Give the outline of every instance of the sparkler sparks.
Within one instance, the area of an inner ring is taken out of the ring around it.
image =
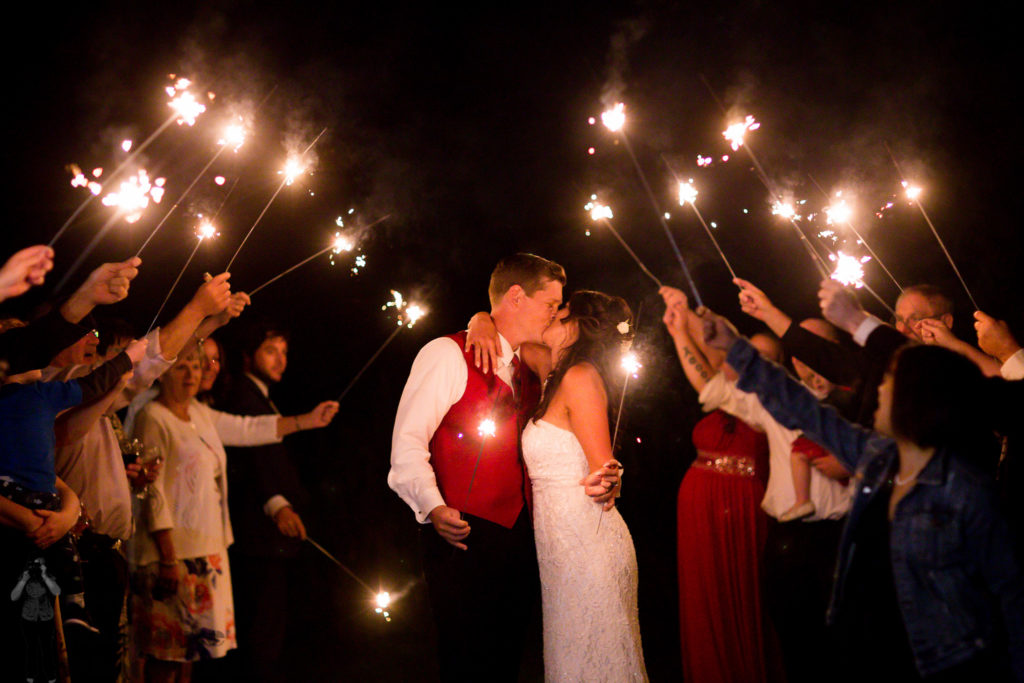
[[[177,124],[193,126],[198,116],[206,111],[206,106],[197,100],[193,94],[186,89],[192,84],[188,79],[182,78],[177,80],[173,86],[168,86],[165,90],[171,99],[168,104],[177,114]]]
[[[593,221],[598,221],[604,219],[609,219],[613,218],[613,210],[608,206],[595,201],[591,201],[583,207],[590,213],[590,215]]]
[[[383,311],[389,308],[394,308],[398,314],[397,324],[400,329],[403,325],[411,329],[418,320],[425,316],[427,312],[425,308],[415,303],[405,300],[402,294],[395,290],[390,290],[394,298],[381,307]]]
[[[283,169],[278,173],[284,176],[284,184],[291,185],[296,178],[304,172],[306,167],[298,157],[293,157],[288,159]]]
[[[687,204],[694,204],[698,195],[698,191],[693,184],[693,180],[690,179],[686,182],[679,181],[679,203],[681,206]]]
[[[773,204],[771,209],[771,213],[782,217],[788,220],[800,220],[801,216],[797,214],[795,209],[792,203],[780,200],[776,200]]]
[[[125,139],[121,144],[121,148],[124,152],[128,152],[132,149],[133,141],[129,139]]]
[[[601,114],[601,121],[609,131],[616,132],[622,129],[625,123],[624,104],[620,102],[615,104],[612,108],[607,110]]]
[[[829,259],[836,263],[835,269],[831,275],[831,279],[835,280],[846,286],[853,286],[858,289],[864,287],[864,273],[863,264],[868,262],[872,257],[865,256],[858,258],[839,251],[837,255],[830,255]]]
[[[912,201],[916,201],[922,193],[922,189],[918,186],[911,185],[908,181],[901,181],[901,185],[905,188],[906,195],[908,199]]]
[[[232,123],[225,127],[222,136],[217,143],[222,146],[229,146],[236,152],[244,143],[246,136],[246,128],[240,123]]]
[[[158,178],[151,184],[148,173],[141,168],[136,174],[121,182],[119,189],[104,196],[101,202],[106,206],[115,206],[123,213],[126,223],[134,223],[140,219],[144,211],[149,205],[151,199],[158,204],[162,200],[163,192],[164,178]]]
[[[376,594],[375,599],[376,606],[374,611],[378,614],[382,615],[386,621],[390,621],[390,615],[388,609],[392,601],[391,595],[386,591],[381,591]]]
[[[212,239],[220,234],[210,220],[203,218],[196,229],[196,235],[200,241],[207,239]]]
[[[852,216],[852,210],[845,200],[840,201],[825,208],[826,219],[828,224],[833,225],[838,223],[845,224],[849,224]]]
[[[760,123],[756,122],[753,116],[747,115],[744,121],[739,122],[729,125],[726,130],[722,133],[724,138],[729,142],[733,151],[737,151],[744,143],[744,139],[746,132],[756,130],[760,127]]]
[[[643,367],[635,353],[630,352],[623,355],[621,366],[631,377],[637,378],[639,369]]]
[[[478,426],[478,432],[481,437],[494,437],[496,433],[496,425],[493,419],[487,418],[482,420]]]

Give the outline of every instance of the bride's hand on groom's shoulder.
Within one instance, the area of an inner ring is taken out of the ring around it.
[[[486,374],[492,368],[496,367],[500,352],[497,329],[490,315],[485,312],[479,312],[472,317],[467,328],[465,351],[469,351],[472,347],[474,354],[474,359],[476,367]]]
[[[470,525],[461,516],[459,510],[443,505],[439,505],[429,512],[429,518],[437,533],[449,543],[459,549],[466,550],[467,546],[463,542],[470,533]]]

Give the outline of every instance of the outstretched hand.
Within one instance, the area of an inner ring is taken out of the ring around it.
[[[229,279],[230,273],[222,273],[204,282],[198,289],[192,300],[192,304],[196,306],[203,317],[216,315],[224,311],[230,302],[231,296]]]
[[[740,290],[738,296],[742,312],[756,319],[764,321],[775,308],[768,296],[761,290],[749,281],[739,278],[734,278],[733,283],[737,285]]]
[[[331,423],[339,408],[339,403],[336,401],[325,401],[318,404],[312,411],[300,417],[300,427],[303,429],[315,429],[325,427]]]
[[[705,308],[699,314],[703,324],[703,335],[705,343],[713,348],[728,352],[740,336],[730,321]]]
[[[19,251],[12,255],[0,269],[0,301],[21,295],[33,286],[42,284],[46,274],[53,266],[54,251],[50,247],[43,245],[37,245]]]
[[[659,293],[665,302],[666,310],[662,320],[672,338],[687,334],[687,316],[689,312],[688,299],[683,291],[670,287],[664,286],[659,289]]]
[[[824,279],[821,284],[818,295],[823,316],[826,320],[853,335],[867,316],[852,292],[836,281],[831,279]]]
[[[1022,347],[1012,335],[1006,322],[996,319],[981,311],[976,311],[974,315],[975,321],[974,325],[978,338],[978,344],[982,351],[1004,363]]]

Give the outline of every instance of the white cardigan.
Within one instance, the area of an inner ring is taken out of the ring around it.
[[[169,528],[178,559],[199,557],[224,552],[233,541],[227,502],[228,493],[225,446],[256,446],[280,441],[277,432],[278,415],[240,416],[220,412],[193,399],[189,405],[190,422],[183,421],[158,401],[149,402],[138,414],[133,435],[141,439],[147,448],[146,457],[163,456],[164,463],[151,487],[129,554],[132,564],[143,565],[158,561],[160,556],[151,532]]]

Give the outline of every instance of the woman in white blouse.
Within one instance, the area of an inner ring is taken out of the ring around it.
[[[225,445],[252,446],[275,442],[295,431],[326,427],[339,409],[336,401],[323,402],[309,413],[288,417],[276,415],[245,417],[223,413],[195,400],[201,381],[201,358],[198,347],[183,355],[161,378],[159,395],[138,414],[134,432],[155,455],[164,457],[164,465],[150,490],[140,526],[133,540],[133,627],[136,650],[145,660],[146,680],[159,681],[187,680],[192,661],[221,657],[236,646],[233,604],[227,550],[233,539],[228,512]]]

